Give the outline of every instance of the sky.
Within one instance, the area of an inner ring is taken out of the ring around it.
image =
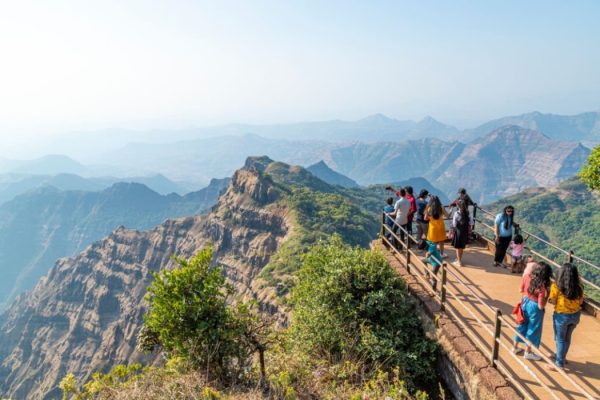
[[[72,131],[89,131],[108,128],[176,128],[242,122],[263,124],[336,119],[358,119],[377,112],[396,118],[418,120],[428,115],[465,128],[492,118],[537,110],[561,114],[600,110],[600,2],[592,0],[572,2],[558,1],[277,1],[145,1],[60,1],[0,0],[0,135],[5,147]]]

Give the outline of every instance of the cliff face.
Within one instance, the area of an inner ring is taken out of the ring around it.
[[[85,249],[89,244],[106,236],[120,225],[141,230],[150,229],[166,219],[203,213],[217,202],[220,191],[225,189],[227,180],[213,180],[209,186],[199,191],[182,196],[174,194],[162,196],[143,185],[135,183],[117,183],[102,191],[95,192],[79,191],[62,191],[48,186],[23,194],[0,206],[0,277],[0,313],[19,294],[33,287],[48,271],[58,258],[75,255]]]
[[[119,228],[106,238],[93,244],[76,257],[60,260],[30,293],[21,296],[0,318],[0,393],[13,398],[46,399],[59,397],[58,381],[70,370],[83,379],[95,370],[102,370],[118,363],[130,363],[142,360],[151,361],[135,350],[136,337],[146,306],[143,298],[154,271],[173,267],[172,254],[188,258],[208,242],[214,247],[214,262],[223,266],[226,275],[239,293],[257,299],[263,310],[278,312],[272,289],[258,289],[255,278],[281,243],[291,232],[287,207],[277,202],[279,194],[273,183],[260,172],[262,159],[249,160],[244,169],[236,171],[228,188],[209,215],[170,220],[147,232],[141,232]]]

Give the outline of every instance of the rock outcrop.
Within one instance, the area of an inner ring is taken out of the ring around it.
[[[58,382],[68,372],[73,372],[82,380],[95,370],[105,370],[116,364],[152,360],[135,350],[136,338],[146,307],[144,297],[153,272],[173,267],[172,255],[188,257],[210,243],[214,250],[214,263],[222,265],[227,278],[241,295],[257,299],[261,308],[269,312],[278,312],[272,289],[256,287],[255,278],[291,230],[288,211],[284,205],[277,202],[278,192],[270,179],[263,174],[265,159],[249,159],[245,167],[234,174],[231,183],[210,214],[167,221],[146,233],[120,227],[106,238],[91,245],[76,257],[60,260],[32,291],[20,297],[0,318],[0,393],[11,398],[46,399],[59,397]]]

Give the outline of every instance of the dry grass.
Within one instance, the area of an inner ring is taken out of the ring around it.
[[[161,399],[184,400],[226,400],[230,399],[249,400],[266,399],[261,389],[240,386],[223,390],[218,385],[207,383],[204,374],[198,372],[170,373],[162,369],[156,369],[148,371],[124,385],[115,388],[107,387],[100,391],[96,398],[100,400],[148,400]]]

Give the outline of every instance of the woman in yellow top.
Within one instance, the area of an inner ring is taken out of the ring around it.
[[[572,263],[565,263],[559,271],[556,282],[552,284],[548,301],[556,306],[553,317],[553,323],[556,346],[555,361],[556,368],[564,369],[565,358],[570,346],[572,334],[580,320],[581,310],[581,306],[583,302],[583,286],[579,276],[577,268]]]
[[[438,197],[431,194],[429,203],[425,211],[424,219],[430,223],[428,225],[427,240],[437,244],[441,253],[442,257],[445,257],[444,250],[444,243],[447,237],[446,232],[444,218],[449,218],[450,216],[442,205]]]

